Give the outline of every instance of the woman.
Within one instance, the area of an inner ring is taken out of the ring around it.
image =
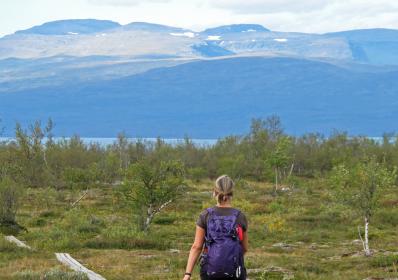
[[[226,175],[222,175],[216,180],[213,195],[216,199],[217,205],[202,212],[197,220],[196,227],[195,239],[190,251],[185,274],[183,280],[190,280],[194,266],[202,252],[200,276],[202,280],[221,279],[233,279],[246,280],[246,272],[243,261],[243,255],[248,251],[248,237],[247,230],[248,224],[245,215],[237,209],[233,208],[231,202],[233,194],[234,183],[232,179]]]

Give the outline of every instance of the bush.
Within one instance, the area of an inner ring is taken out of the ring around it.
[[[80,168],[74,168],[70,167],[65,169],[63,173],[63,180],[69,185],[79,187],[84,187],[91,183],[92,181],[91,174],[84,169]]]
[[[371,264],[374,267],[388,267],[393,266],[397,267],[398,265],[398,255],[392,255],[388,256],[379,256],[372,259]]]
[[[41,227],[46,225],[47,223],[46,219],[39,217],[39,218],[32,220],[33,221],[29,224],[32,226],[36,226]]]
[[[21,195],[21,192],[19,187],[16,183],[9,179],[5,178],[0,181],[0,224],[16,224],[16,215],[18,208],[19,199]]]
[[[199,181],[207,176],[207,172],[204,168],[200,167],[196,167],[194,168],[190,168],[187,170],[187,174],[190,179],[196,182],[200,182]]]
[[[13,277],[16,280],[89,280],[89,279],[86,274],[84,274],[80,272],[66,272],[58,270],[53,270],[43,273],[28,271],[19,272],[14,274]]]
[[[284,274],[281,272],[273,272],[265,271],[256,279],[261,280],[281,280],[285,279]]]
[[[153,249],[164,250],[170,248],[169,243],[162,240],[157,240],[146,238],[134,238],[128,237],[114,238],[112,239],[100,237],[87,241],[84,246],[88,248],[97,249],[124,249],[128,250],[133,249]]]
[[[174,216],[159,216],[154,219],[154,223],[160,225],[167,225],[172,224],[178,219]]]
[[[272,202],[268,204],[268,208],[271,213],[282,213],[286,212],[286,209],[284,205],[277,201],[272,201]]]
[[[388,210],[382,210],[378,212],[375,216],[376,224],[379,225],[386,225],[395,227],[398,226],[398,212],[390,209]]]

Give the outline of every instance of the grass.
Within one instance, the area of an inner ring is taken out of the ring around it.
[[[43,277],[52,273],[59,279],[85,279],[57,263],[54,252],[67,252],[88,268],[100,274],[109,280],[118,279],[181,279],[193,237],[197,216],[203,209],[214,204],[210,190],[212,182],[207,180],[192,184],[185,196],[167,208],[155,218],[148,234],[141,233],[135,226],[132,210],[119,199],[116,188],[108,186],[90,190],[88,195],[72,210],[70,206],[81,194],[81,190],[28,189],[18,216],[18,222],[28,228],[29,232],[20,232],[18,238],[27,242],[34,250],[29,251],[5,242],[4,237],[0,235],[0,279],[56,279]],[[376,249],[374,256],[369,258],[354,253],[360,252],[362,245],[352,241],[358,239],[357,228],[362,222],[352,211],[334,204],[323,182],[313,179],[309,181],[299,180],[293,190],[273,196],[273,186],[266,183],[251,182],[247,184],[239,184],[235,192],[234,205],[244,211],[249,219],[250,249],[246,257],[246,264],[250,272],[250,279],[282,279],[288,275],[294,275],[294,279],[363,279],[369,277],[397,277],[397,256],[391,253],[398,251],[398,241],[396,237],[398,194],[393,192],[383,194],[381,209],[374,217],[370,226],[370,236],[371,248]],[[193,279],[198,279],[197,267]],[[277,246],[277,243],[285,243],[285,247]]]

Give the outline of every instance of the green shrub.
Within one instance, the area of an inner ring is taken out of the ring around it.
[[[397,267],[398,265],[398,255],[390,255],[388,256],[379,256],[372,258],[371,263],[372,266],[375,267],[388,267],[393,266]]]
[[[100,233],[101,229],[99,226],[87,223],[83,224],[81,224],[76,227],[76,230],[80,233],[84,234],[93,233]]]
[[[35,226],[40,226],[38,227],[44,226],[48,223],[47,222],[44,218],[39,218],[32,220],[32,222],[30,224],[30,225]]]
[[[42,212],[41,212],[39,216],[43,218],[57,217],[59,215],[53,211],[44,211]]]
[[[84,246],[88,248],[97,249],[124,249],[128,250],[135,249],[153,249],[164,250],[170,248],[170,242],[165,242],[164,240],[160,240],[140,238],[123,237],[116,239],[110,239],[101,237],[97,238],[85,242]]]
[[[285,206],[280,203],[277,201],[273,201],[267,205],[270,212],[273,213],[282,213],[286,211]]]
[[[19,186],[13,181],[10,179],[6,178],[0,180],[0,224],[16,224],[16,219],[15,221],[17,211],[19,206],[19,200],[21,196],[21,191]]]
[[[284,276],[285,275],[281,272],[271,272],[265,271],[257,278],[255,279],[260,280],[281,280],[285,279]]]
[[[89,279],[86,274],[85,274],[78,272],[66,272],[58,270],[53,270],[43,273],[34,272],[32,271],[28,271],[18,272],[13,275],[13,279],[18,280],[87,280]]]
[[[172,224],[176,221],[176,217],[174,216],[159,216],[154,219],[154,223],[160,225],[168,225]]]
[[[187,171],[188,178],[196,182],[198,182],[202,179],[206,177],[207,173],[207,172],[204,168],[200,167],[197,167],[193,168],[189,168]]]
[[[375,216],[375,224],[380,225],[390,226],[394,227],[398,226],[398,212],[391,209],[387,209],[389,210],[382,210],[378,212]]]

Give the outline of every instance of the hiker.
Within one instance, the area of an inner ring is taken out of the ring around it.
[[[248,249],[248,237],[247,230],[248,224],[245,215],[239,210],[232,207],[232,201],[234,182],[229,176],[223,175],[216,180],[213,195],[216,199],[217,205],[202,212],[197,220],[196,227],[195,239],[190,251],[185,274],[183,280],[190,280],[195,263],[200,255],[200,274],[201,280],[226,279],[231,279],[246,280],[246,270],[244,266],[244,255]]]

